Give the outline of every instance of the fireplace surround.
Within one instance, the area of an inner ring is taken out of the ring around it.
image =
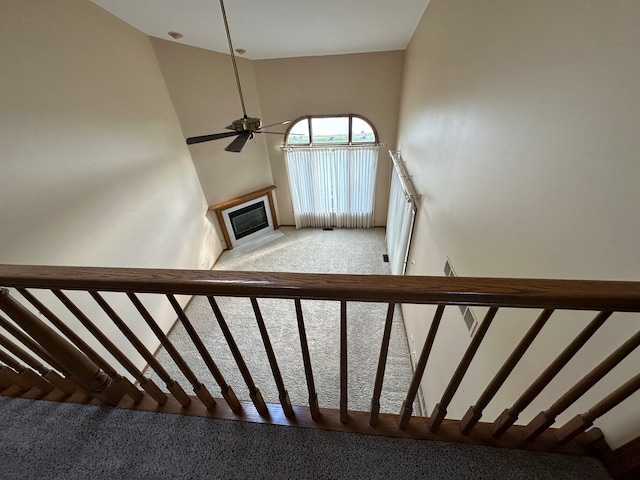
[[[273,185],[211,206],[208,208],[215,213],[226,245],[226,249],[230,250],[238,246],[252,241],[278,228],[273,199],[273,191],[277,187]]]

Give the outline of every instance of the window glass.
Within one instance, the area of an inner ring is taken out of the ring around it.
[[[304,118],[293,125],[289,131],[286,141],[289,144],[310,144],[309,129],[309,125],[308,118]]]
[[[376,144],[378,140],[374,127],[365,119],[353,114],[344,114],[333,116],[306,116],[296,120],[288,130],[284,145],[295,146],[349,145]]]
[[[314,144],[332,143],[349,143],[349,117],[335,117],[321,118],[311,118],[311,122],[313,141]]]
[[[353,116],[352,121],[352,143],[375,143],[376,141],[375,134],[370,124],[364,120],[358,117]]]

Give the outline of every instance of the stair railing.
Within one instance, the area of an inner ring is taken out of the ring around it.
[[[244,380],[257,414],[267,422],[275,410],[265,403],[216,301],[216,297],[248,297],[278,391],[283,416],[293,423],[300,422],[305,409],[291,404],[259,305],[258,299],[277,298],[294,302],[308,398],[310,421],[326,427],[327,410],[321,408],[314,378],[301,300],[340,301],[340,386],[339,421],[346,430],[437,438],[439,434],[462,441],[527,448],[579,452],[604,443],[601,430],[592,427],[594,421],[640,389],[640,372],[595,403],[593,407],[558,428],[553,428],[556,419],[640,345],[640,332],[632,336],[527,425],[515,425],[520,415],[615,312],[640,312],[640,283],[628,282],[401,276],[376,276],[249,272],[0,265],[0,362],[0,390],[16,395],[38,390],[43,398],[55,391],[60,395],[73,395],[78,392],[107,405],[135,405],[147,398],[160,407],[171,397],[187,412],[196,400],[209,411],[215,411],[218,404],[138,297],[143,294],[164,295],[217,383],[222,397],[232,412],[240,414],[243,407],[175,296],[206,296]],[[447,411],[500,308],[541,309],[540,315],[520,341],[509,347],[511,354],[461,420],[447,419]],[[476,306],[488,308],[439,401],[427,418],[414,417],[412,409],[447,306]],[[491,423],[480,422],[485,410],[556,310],[593,311],[593,320],[559,353],[510,407]],[[395,306],[402,304],[425,304],[437,306],[399,414],[380,414],[380,402]],[[374,302],[388,305],[369,413],[348,410],[347,346],[348,338],[347,304],[351,302]],[[105,292],[123,292],[191,384],[195,397],[189,396],[106,299]],[[168,396],[125,355],[121,345],[72,301],[66,291],[83,291],[94,301],[167,386]],[[126,372],[120,372],[42,301],[41,291],[50,291]],[[135,386],[127,377],[135,378]]]

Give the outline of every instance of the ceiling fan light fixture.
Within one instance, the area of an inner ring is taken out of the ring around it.
[[[245,117],[233,121],[231,125],[234,130],[239,131],[253,131],[258,130],[261,126],[261,119],[257,118],[249,117],[245,116]]]

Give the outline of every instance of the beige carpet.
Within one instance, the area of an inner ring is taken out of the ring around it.
[[[254,249],[225,251],[213,269],[247,271],[278,271],[318,273],[389,274],[389,265],[382,260],[385,248],[383,227],[365,230],[337,229],[330,231],[281,227],[283,235]],[[383,304],[351,302],[348,306],[348,393],[350,410],[369,411],[387,306]],[[314,376],[320,407],[339,408],[339,345],[340,319],[339,302],[303,301],[302,305]],[[291,401],[296,405],[308,405],[308,396],[293,300],[261,299],[259,303]],[[249,299],[216,298],[218,303],[256,384],[267,402],[278,403],[278,393],[259,333]],[[226,379],[241,400],[249,400],[248,391],[206,298],[196,297],[189,305],[187,313]],[[411,371],[406,336],[400,311],[396,308],[381,401],[381,412],[399,413],[411,378]],[[170,339],[192,367],[198,377],[215,396],[219,396],[219,389],[188,337],[182,325],[178,324],[171,333]],[[165,351],[161,350],[157,356],[173,377],[191,394],[191,387]],[[148,376],[163,385],[150,370]]]

